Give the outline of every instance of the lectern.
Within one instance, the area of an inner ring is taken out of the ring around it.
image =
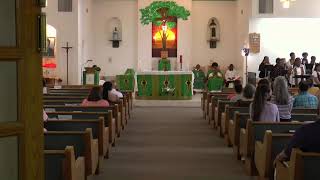
[[[94,67],[87,67],[86,67],[84,72],[83,70],[83,85],[99,85],[99,79],[100,79],[99,77],[100,71],[99,71]]]

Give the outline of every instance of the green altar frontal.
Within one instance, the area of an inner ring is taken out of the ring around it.
[[[120,91],[132,91],[132,92],[134,91],[135,83],[135,71],[132,69],[127,69],[124,75],[118,75],[116,76],[116,80],[118,87]]]
[[[192,72],[172,72],[168,71],[166,72],[162,72],[138,73],[137,77],[137,81],[138,91],[136,99],[153,100],[191,100],[193,93],[193,77]]]

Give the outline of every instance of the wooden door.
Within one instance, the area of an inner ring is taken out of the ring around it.
[[[44,180],[43,145],[42,99],[41,80],[41,65],[40,54],[38,48],[38,22],[37,18],[40,13],[40,8],[38,0],[0,0],[0,85],[0,180]]]

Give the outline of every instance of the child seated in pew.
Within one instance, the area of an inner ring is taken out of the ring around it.
[[[275,78],[273,86],[273,94],[271,98],[271,102],[277,105],[279,111],[280,121],[283,122],[289,122],[291,119],[291,113],[293,106],[293,99],[291,95],[289,94],[287,82],[286,78],[284,76],[280,76],[276,78]]]
[[[252,84],[248,84],[244,87],[243,91],[242,96],[240,100],[241,101],[252,101],[255,93],[256,89]]]
[[[230,101],[235,102],[241,99],[242,97],[242,92],[243,88],[240,80],[236,80],[235,82],[234,80],[234,89],[236,93],[235,94],[231,94],[227,97]]]
[[[99,87],[93,87],[90,92],[88,97],[82,101],[81,106],[97,106],[108,107],[109,105],[108,101],[103,99],[102,100],[101,92],[101,88]]]
[[[123,96],[121,92],[116,91],[113,87],[113,86],[112,82],[108,81],[103,84],[103,99],[104,99],[110,102],[114,102],[115,103],[120,101],[120,98],[124,97]]]
[[[278,107],[274,104],[268,101],[271,95],[270,86],[265,84],[261,84],[263,85],[258,85],[254,98],[253,102],[250,105],[250,111],[249,109],[250,114],[250,118],[254,121],[261,121],[278,122],[280,121]]]

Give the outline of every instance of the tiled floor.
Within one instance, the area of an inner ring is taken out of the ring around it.
[[[245,175],[241,162],[236,161],[231,148],[227,148],[222,139],[218,137],[214,131],[208,127],[206,121],[201,118],[201,112],[200,108],[187,108],[171,107],[167,108],[151,107],[146,108],[140,107],[135,107],[133,116],[125,130],[118,141],[116,147],[112,149],[112,153],[110,159],[104,161],[102,173],[98,176],[93,177],[92,180],[106,180],[110,179],[117,180],[205,180],[247,180],[252,179]]]

